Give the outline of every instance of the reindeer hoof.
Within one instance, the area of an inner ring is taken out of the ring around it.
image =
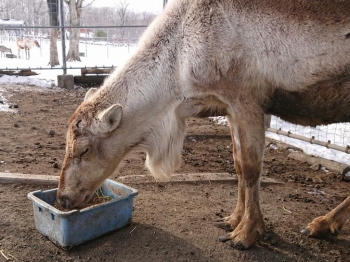
[[[226,222],[228,221],[228,217],[224,217],[219,219],[214,222],[214,226],[216,226],[218,228],[222,229],[226,231],[233,231],[233,229],[230,223]]]
[[[339,231],[335,229],[331,231],[331,235],[336,237],[337,235],[338,237]]]
[[[302,228],[300,232],[304,235],[309,236],[310,234],[310,230],[307,228],[303,228],[303,230]]]
[[[221,242],[225,242],[229,240],[231,240],[230,235],[231,234],[226,234],[224,235],[219,237],[219,241]]]
[[[323,232],[322,234],[316,232],[312,232],[309,227],[308,225],[306,228],[301,229],[301,231],[300,231],[302,234],[312,238],[326,238],[330,236],[334,237],[338,236],[339,232],[339,230],[335,229],[329,229],[328,233]]]
[[[218,228],[222,229],[226,231],[233,231],[233,230],[230,224],[226,222],[221,222],[217,221],[213,223],[215,224],[214,225]]]
[[[214,221],[216,222],[223,222],[227,221],[227,217],[223,217],[225,218],[221,218]]]
[[[234,248],[238,250],[243,250],[247,249],[244,245],[240,243],[235,243],[237,244],[233,243],[233,242],[230,237],[230,234],[227,234],[219,237],[219,241],[224,243],[228,245],[229,247]]]

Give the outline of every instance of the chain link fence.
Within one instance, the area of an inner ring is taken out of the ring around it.
[[[279,118],[275,116],[271,116],[266,129],[269,132],[299,140],[312,144],[323,146],[327,148],[350,154],[350,123],[339,123],[327,125],[322,125],[314,127],[308,127],[297,125],[284,121]]]
[[[59,38],[57,41],[59,62],[61,66],[55,66],[54,69],[84,68],[87,67],[113,67],[117,66],[126,60],[133,51],[137,48],[137,44],[139,39],[148,26],[124,26],[106,27],[97,26],[95,27],[78,27],[81,32],[79,43],[79,55],[81,59],[81,63],[71,63],[67,64],[67,61],[63,62],[66,57],[62,52],[61,46],[65,45],[67,54],[69,44],[69,40],[65,38]],[[34,47],[30,50],[31,56],[30,61],[25,60],[24,50],[18,49],[17,44],[18,37],[13,34],[5,33],[1,34],[5,30],[0,30],[0,45],[7,48],[1,56],[15,59],[17,61],[7,61],[7,63],[0,63],[0,70],[18,70],[31,69],[35,70],[52,69],[54,68],[48,65],[50,50],[50,40],[46,34],[31,35],[25,34],[20,34],[25,38],[38,41],[40,47]],[[107,35],[102,37],[96,35],[95,31],[103,31]],[[21,29],[31,29],[25,26]]]
[[[25,70],[30,69],[34,70],[61,69],[65,75],[68,69],[76,69],[90,67],[115,67],[123,63],[130,54],[136,49],[139,39],[156,15],[149,13],[136,13],[128,9],[127,2],[114,2],[112,7],[95,7],[88,5],[82,8],[80,22],[81,26],[75,26],[77,21],[73,22],[68,6],[63,4],[63,0],[54,1],[40,0],[0,0],[0,57],[11,58],[17,61],[7,60],[0,63],[0,70]],[[74,34],[74,30],[78,30],[79,38],[79,56],[82,63],[69,63],[66,59],[71,47],[70,36]],[[34,47],[30,49],[30,59],[23,59],[23,49],[18,49],[17,40],[24,38],[37,41],[41,47]],[[57,42],[57,52],[60,65],[53,67],[47,64],[50,60],[50,38],[54,33],[58,33]]]

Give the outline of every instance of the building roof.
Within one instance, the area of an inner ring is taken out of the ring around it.
[[[24,26],[25,24],[24,20],[8,19],[0,19],[0,27],[11,27]]]

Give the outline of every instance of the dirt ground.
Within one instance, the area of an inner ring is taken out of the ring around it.
[[[338,237],[322,240],[305,237],[300,233],[300,229],[317,216],[325,214],[349,195],[349,183],[342,181],[341,175],[331,172],[315,171],[307,163],[303,163],[287,158],[290,149],[275,142],[273,146],[266,147],[263,178],[272,178],[285,184],[263,185],[260,193],[261,207],[266,225],[266,236],[248,251],[238,251],[218,241],[218,237],[226,232],[213,226],[213,221],[229,214],[233,211],[237,196],[237,186],[226,182],[214,183],[206,182],[183,184],[136,183],[127,185],[138,189],[139,194],[134,200],[134,209],[131,225],[68,250],[64,250],[54,244],[35,229],[32,202],[27,199],[28,192],[40,189],[53,188],[48,186],[13,184],[0,184],[0,251],[0,261],[6,261],[5,256],[14,261],[142,261],[146,262],[167,261],[289,261],[350,261],[350,227],[348,222]],[[65,134],[69,118],[84,97],[86,89],[80,88],[70,91],[58,89],[43,89],[31,86],[9,85],[1,85],[5,90],[4,95],[17,112],[0,112],[0,172],[8,172],[32,174],[59,175],[65,148]],[[183,164],[178,173],[222,172],[235,173],[232,157],[232,151],[228,128],[217,124],[209,119],[198,120],[190,119],[188,123],[189,129],[183,153]],[[118,180],[120,176],[148,174],[144,166],[145,155],[141,152],[135,152],[126,158],[112,179]]]

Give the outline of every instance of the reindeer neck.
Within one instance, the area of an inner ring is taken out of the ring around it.
[[[149,110],[163,110],[168,106],[183,97],[179,89],[176,79],[178,75],[178,67],[177,54],[179,46],[181,42],[180,33],[181,15],[177,12],[173,9],[158,16],[155,21],[151,24],[140,41],[138,49],[125,64],[114,72],[105,82],[101,89],[98,103],[111,104],[118,103],[122,104],[126,111],[136,112],[152,105],[152,109],[146,108]],[[186,9],[180,5],[176,8],[182,9]]]

